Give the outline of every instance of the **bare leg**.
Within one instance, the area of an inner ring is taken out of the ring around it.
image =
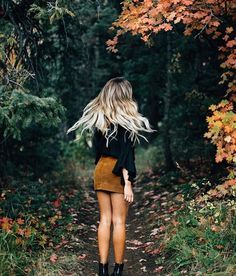
[[[100,262],[104,264],[108,262],[109,251],[110,237],[111,218],[112,214],[111,201],[110,194],[109,192],[101,191],[96,191],[99,205],[100,213],[100,220],[98,228],[98,245],[100,258]]]
[[[126,218],[127,216],[129,203],[124,199],[124,195],[119,193],[111,193],[112,211],[113,232],[113,241],[115,260],[116,263],[122,263],[124,259],[125,246],[126,232]]]

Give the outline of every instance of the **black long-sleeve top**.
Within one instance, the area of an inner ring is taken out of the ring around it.
[[[108,156],[112,156],[118,158],[113,169],[112,172],[118,176],[121,176],[121,184],[125,186],[125,182],[123,177],[122,168],[125,168],[128,172],[128,179],[134,187],[136,180],[135,152],[135,147],[129,136],[130,132],[118,124],[118,130],[115,138],[113,138],[114,134],[109,139],[108,148],[106,145],[106,139],[102,133],[99,129],[95,128],[93,138],[93,146],[95,154],[95,164],[97,164],[101,156],[101,155]]]

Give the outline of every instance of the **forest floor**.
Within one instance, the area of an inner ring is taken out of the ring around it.
[[[165,261],[159,254],[161,251],[161,242],[165,235],[165,223],[171,223],[171,213],[178,209],[175,207],[174,192],[167,191],[165,187],[161,186],[158,182],[158,178],[150,172],[140,176],[134,190],[134,194],[135,198],[134,202],[130,205],[127,220],[126,247],[124,264],[124,276],[153,275],[162,275]],[[72,254],[71,256],[65,249],[57,253],[57,263],[61,267],[60,272],[61,275],[97,275],[98,265],[97,229],[99,221],[99,213],[96,195],[91,186],[87,186],[83,203],[77,215],[77,231],[73,233],[72,240],[75,242],[70,242],[70,246],[66,246]],[[112,242],[112,233],[111,231],[109,266],[109,273],[112,273],[114,262],[114,256]]]
[[[168,276],[177,275],[208,275],[231,276],[236,275],[236,264],[235,243],[236,223],[235,216],[236,204],[233,198],[233,189],[231,197],[220,200],[210,197],[210,192],[226,191],[221,185],[215,186],[222,190],[208,189],[208,200],[205,191],[210,182],[206,179],[200,180],[180,176],[176,174],[165,174],[160,170],[154,172],[147,168],[139,174],[134,190],[134,202],[130,205],[126,223],[126,247],[124,263],[125,263],[123,276],[156,275],[164,275]],[[6,214],[10,214],[14,219],[3,216],[1,226],[3,230],[0,239],[0,254],[5,257],[0,261],[1,275],[73,276],[82,275],[97,276],[99,258],[97,240],[97,232],[99,224],[99,213],[98,202],[93,187],[92,173],[86,169],[86,174],[80,174],[72,177],[72,181],[66,185],[55,183],[54,187],[50,181],[44,185],[37,183],[21,183],[20,190],[14,186],[10,189],[2,193],[2,209]],[[112,273],[114,262],[112,235],[111,230],[109,265],[109,272]],[[204,202],[199,203],[199,199],[204,198]]]

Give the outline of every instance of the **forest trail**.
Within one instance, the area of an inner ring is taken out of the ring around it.
[[[142,187],[137,182],[137,187],[134,188],[135,202],[130,205],[126,225],[126,248],[125,255],[124,276],[137,276],[141,274],[141,272],[146,272],[147,275],[151,275],[152,271],[155,266],[154,259],[152,260],[145,252],[140,245],[145,245],[149,240],[145,232],[145,228],[146,222],[142,220],[142,217],[139,210],[142,201],[140,201],[142,193]],[[87,275],[97,275],[98,259],[97,236],[97,229],[99,221],[99,217],[98,204],[95,192],[90,190],[88,191],[86,199],[83,203],[83,205],[80,210],[82,213],[81,222],[78,223],[82,225],[78,232],[78,237],[80,240],[83,236],[84,246],[84,253],[86,256],[83,263],[83,271],[87,273]],[[113,270],[112,268],[113,264],[114,256],[112,242],[112,230],[111,232],[109,264],[109,273],[111,274]]]
[[[126,224],[127,228],[126,245],[124,271],[123,276],[153,275],[157,275],[163,269],[161,257],[157,264],[158,253],[160,249],[155,247],[161,242],[161,238],[165,235],[164,230],[165,228],[162,223],[170,220],[168,207],[172,202],[173,193],[165,191],[157,181],[156,176],[141,176],[134,189],[135,201],[130,206]],[[77,239],[82,241],[82,247],[77,257],[79,269],[76,273],[67,273],[65,271],[63,275],[87,275],[91,276],[97,275],[98,259],[97,236],[97,229],[99,221],[99,217],[98,204],[95,193],[91,187],[87,187],[86,195],[78,214],[78,230],[76,234]],[[111,274],[113,270],[114,259],[112,243],[112,233],[111,231],[109,266],[109,273]]]

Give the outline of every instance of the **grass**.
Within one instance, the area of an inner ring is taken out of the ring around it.
[[[165,253],[168,257],[168,270],[177,275],[181,272],[185,271],[191,275],[217,275],[211,273],[221,273],[218,275],[235,275],[236,271],[236,225],[235,212],[236,202],[232,207],[232,200],[226,200],[224,201],[211,203],[208,208],[201,206],[190,207],[187,202],[186,208],[180,211],[178,215],[177,214],[179,224],[171,235],[171,238],[166,242]],[[204,208],[204,212],[200,211]]]
[[[39,266],[42,252],[47,252],[44,257],[49,260],[51,254],[59,247],[71,240],[71,236],[77,227],[75,217],[77,211],[76,207],[79,208],[81,200],[81,190],[77,187],[72,187],[64,186],[59,189],[50,185],[44,185],[38,186],[37,183],[29,182],[30,183],[18,185],[17,192],[13,193],[15,189],[13,185],[5,195],[5,199],[1,201],[1,212],[0,249],[0,267],[1,275],[24,275],[33,270],[41,269]],[[23,204],[18,204],[20,199]]]

